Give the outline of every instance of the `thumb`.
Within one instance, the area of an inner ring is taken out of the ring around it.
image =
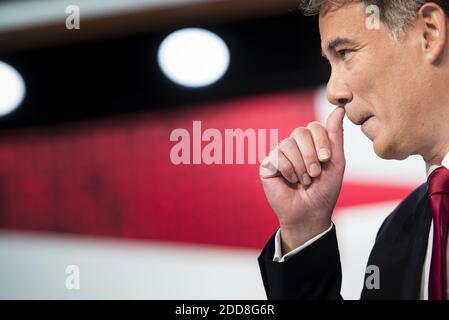
[[[334,156],[336,160],[344,160],[344,149],[343,126],[343,120],[346,113],[343,107],[337,107],[329,116],[327,120],[327,128],[330,142],[331,142],[333,158]]]

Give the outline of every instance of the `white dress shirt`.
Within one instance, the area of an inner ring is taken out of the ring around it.
[[[304,244],[297,248],[282,256],[281,239],[281,229],[278,230],[275,236],[275,251],[273,261],[281,263],[283,262],[292,256],[298,253],[308,246],[316,241],[332,230],[334,224],[330,224],[332,225],[327,230],[311,239]],[[432,221],[429,234],[428,243],[425,261],[421,278],[420,300],[428,300],[428,285],[430,268],[432,251],[433,241],[433,221]],[[441,166],[433,165],[426,165],[427,177],[435,170]],[[449,238],[446,247],[447,273],[449,276]],[[449,153],[447,153],[442,162],[442,165],[443,166],[449,169]],[[449,301],[449,289],[446,296]],[[447,288],[449,288],[449,277],[447,277],[448,283]]]

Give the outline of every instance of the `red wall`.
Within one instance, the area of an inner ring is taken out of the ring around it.
[[[137,115],[40,128],[33,128],[4,132],[0,135],[0,228],[74,233],[104,236],[150,239],[248,247],[261,247],[277,227],[276,220],[265,199],[258,177],[258,165],[173,165],[170,160],[170,150],[176,143],[170,141],[170,133],[177,128],[185,128],[192,132],[192,121],[201,119],[203,130],[216,127],[223,133],[226,128],[279,129],[279,138],[288,136],[293,129],[315,119],[312,92],[282,94],[249,98],[227,102],[186,107],[174,113],[148,112]],[[345,184],[338,205],[343,206],[402,198],[411,190],[377,186]]]

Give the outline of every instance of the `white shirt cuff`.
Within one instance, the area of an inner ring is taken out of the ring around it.
[[[322,233],[319,234],[302,245],[289,252],[283,256],[282,257],[281,240],[281,229],[278,229],[278,230],[275,236],[275,251],[273,261],[276,262],[282,263],[283,262],[287,259],[293,256],[301,251],[319,239],[332,230],[333,226],[332,222],[331,225],[327,230]]]

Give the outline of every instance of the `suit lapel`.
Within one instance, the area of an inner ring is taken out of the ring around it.
[[[420,295],[422,274],[426,256],[429,234],[432,218],[431,210],[428,197],[426,195],[422,200],[419,210],[415,213],[415,217],[412,228],[414,232],[409,234],[409,244],[407,256],[405,257],[407,266],[404,271],[403,288],[401,296],[404,299],[419,299]]]

